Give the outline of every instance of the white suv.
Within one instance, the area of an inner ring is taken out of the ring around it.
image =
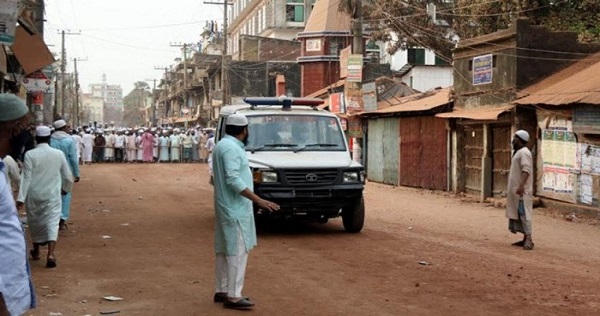
[[[247,104],[226,106],[221,109],[216,136],[217,142],[224,134],[226,117],[235,113],[243,113],[249,120],[249,137],[246,150],[254,178],[254,192],[262,198],[278,203],[281,207],[281,211],[270,213],[255,208],[255,215],[260,216],[268,216],[299,217],[324,223],[330,218],[342,216],[345,231],[355,233],[360,232],[364,223],[365,210],[363,192],[365,175],[363,167],[352,160],[345,136],[339,118],[331,113],[317,108],[324,100],[307,98],[261,98],[244,98]]]

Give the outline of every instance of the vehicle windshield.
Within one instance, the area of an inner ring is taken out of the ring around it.
[[[299,115],[280,114],[276,115],[248,115],[249,125],[249,136],[246,150],[254,152],[260,151],[345,151],[346,147],[343,136],[341,127],[336,118],[313,115]]]

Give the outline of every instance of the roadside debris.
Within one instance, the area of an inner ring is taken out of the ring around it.
[[[107,296],[103,297],[104,300],[111,301],[119,301],[123,300],[123,298],[114,296]]]

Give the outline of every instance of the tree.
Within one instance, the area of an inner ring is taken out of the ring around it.
[[[379,0],[364,3],[366,16],[366,21],[373,23],[378,28],[373,34],[374,38],[390,42],[390,53],[413,46],[418,46],[432,49],[438,54],[447,58],[451,58],[451,49],[454,45],[451,39],[452,34],[464,39],[490,33],[509,27],[516,18],[523,17],[529,18],[532,24],[545,26],[554,31],[571,31],[577,33],[581,42],[600,42],[600,4],[599,0],[457,0],[453,1],[441,0]],[[436,4],[436,21],[427,13],[427,6],[431,3]]]
[[[147,83],[143,81],[139,81],[134,84],[134,89],[128,94],[124,97],[123,102],[123,124],[126,126],[137,126],[144,125],[144,119],[142,115],[145,101],[151,93],[149,90],[150,89]]]

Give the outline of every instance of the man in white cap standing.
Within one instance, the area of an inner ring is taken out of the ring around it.
[[[75,143],[70,135],[66,133],[67,125],[64,120],[60,119],[52,123],[55,130],[51,137],[50,146],[63,152],[68,163],[73,176],[75,177],[74,182],[78,182],[80,178],[79,166],[78,164],[76,144]],[[70,192],[62,196],[62,212],[59,227],[60,230],[66,230],[67,226],[66,222],[70,216],[71,194]]]
[[[33,260],[40,260],[40,246],[48,245],[46,268],[56,268],[55,250],[62,208],[62,202],[61,195],[71,191],[74,180],[65,156],[62,151],[49,147],[51,130],[45,126],[37,126],[36,131],[36,148],[27,152],[25,156],[20,188],[16,204],[19,209],[25,204],[28,222],[33,248],[30,253]]]
[[[171,157],[171,162],[180,162],[181,158],[181,137],[179,134],[179,128],[174,128],[173,132],[169,138],[169,141],[171,153],[170,159]]]
[[[0,315],[23,315],[31,308],[35,308],[35,293],[31,281],[26,252],[26,242],[23,227],[19,219],[12,193],[5,181],[0,181]],[[28,138],[20,136],[29,134],[28,127],[31,120],[28,109],[24,102],[16,96],[11,94],[0,94],[0,170],[4,169],[2,159],[11,155],[17,157],[21,154]]]
[[[533,179],[533,163],[531,151],[526,146],[530,138],[529,133],[523,130],[518,130],[513,137],[512,144],[514,150],[508,180],[506,215],[509,220],[509,230],[513,233],[521,233],[524,235],[523,240],[512,244],[521,247],[526,250],[531,250],[535,247],[532,239]]]
[[[225,308],[240,309],[249,309],[255,304],[242,295],[247,260],[249,251],[257,244],[253,210],[253,202],[258,208],[269,211],[279,211],[279,205],[261,198],[253,193],[253,179],[244,147],[248,137],[248,120],[243,114],[233,114],[226,118],[225,135],[214,148],[213,156],[214,178],[214,204],[216,216],[215,235],[216,267],[216,289],[213,302],[223,302]]]

